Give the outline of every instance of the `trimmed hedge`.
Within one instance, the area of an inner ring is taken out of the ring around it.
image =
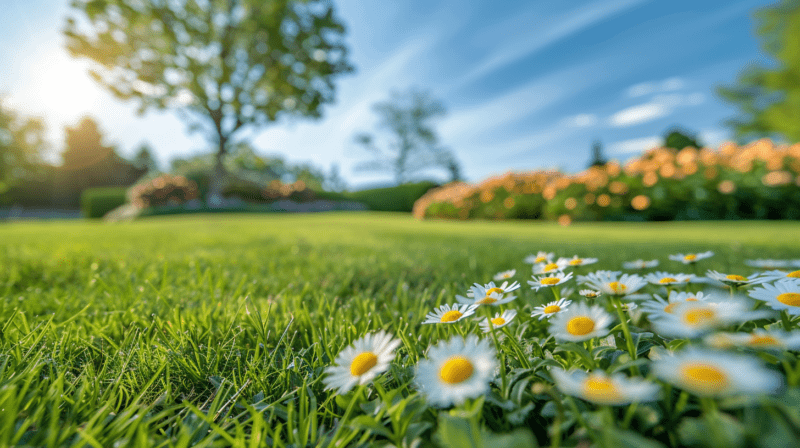
[[[91,219],[102,218],[105,214],[127,202],[126,194],[128,189],[124,187],[103,187],[101,188],[91,188],[84,190],[81,194],[81,209],[84,217]]]
[[[351,200],[365,204],[370,210],[375,211],[411,212],[415,202],[426,193],[439,185],[430,181],[424,181],[420,182],[405,184],[392,187],[380,188],[344,193]]]

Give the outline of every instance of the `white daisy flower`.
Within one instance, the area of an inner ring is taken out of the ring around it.
[[[599,260],[596,258],[579,258],[578,255],[574,255],[572,259],[566,258],[559,258],[558,262],[565,261],[567,266],[577,267],[578,266],[582,266],[595,263]]]
[[[774,281],[784,279],[792,279],[800,282],[800,270],[795,271],[791,272],[786,272],[782,270],[773,270],[762,273],[762,276],[770,279],[767,281]]]
[[[750,333],[717,333],[707,336],[703,341],[708,345],[716,348],[725,349],[736,347],[745,347],[754,349],[779,351],[786,350],[796,350],[800,349],[800,332],[788,332],[777,330],[771,330],[757,329]]]
[[[338,389],[337,394],[347,393],[356,385],[364,385],[369,383],[378,375],[386,370],[395,356],[394,351],[402,342],[383,331],[373,334],[369,334],[357,340],[350,346],[343,350],[335,359],[335,366],[330,366],[325,369],[326,376],[323,380],[326,389]]]
[[[467,399],[477,397],[486,394],[489,390],[489,382],[492,378],[497,367],[496,354],[488,339],[480,340],[476,335],[469,335],[466,340],[456,337],[430,348],[427,360],[420,361],[416,374],[416,383],[431,405],[442,407],[461,404]]]
[[[664,286],[681,285],[688,283],[696,276],[692,274],[675,274],[659,271],[658,272],[647,274],[644,279],[651,284]]]
[[[784,311],[793,316],[800,315],[800,282],[789,279],[784,279],[771,284],[763,284],[749,291],[749,296],[757,300],[765,302],[772,308],[780,311]]]
[[[681,253],[673,255],[668,255],[670,260],[682,262],[684,264],[692,264],[704,259],[712,257],[715,254],[711,251],[706,251],[708,252],[683,254]]]
[[[545,263],[549,263],[553,258],[555,253],[549,252],[540,251],[536,254],[527,256],[524,260],[525,263],[530,264]]]
[[[508,286],[508,282],[504,282],[500,287],[496,286],[492,281],[488,285],[482,285],[477,283],[473,285],[465,296],[456,295],[456,300],[460,303],[464,304],[487,305],[499,305],[507,303],[515,299],[516,296],[505,294],[511,291],[518,289],[520,285],[517,281]]]
[[[774,393],[782,387],[782,376],[776,372],[766,369],[757,358],[694,348],[690,348],[677,354],[660,358],[651,364],[654,374],[662,380],[696,395],[716,397],[744,394],[753,394]]]
[[[642,311],[649,314],[651,320],[663,317],[664,314],[673,314],[676,307],[683,303],[692,302],[705,301],[708,297],[702,292],[693,293],[689,292],[683,292],[671,291],[666,300],[654,294],[652,299],[642,303]]]
[[[645,280],[637,275],[633,274],[623,274],[619,277],[620,271],[599,271],[583,276],[579,276],[577,280],[607,295],[618,296],[625,296],[636,292],[647,284]]]
[[[528,283],[534,291],[538,291],[540,288],[557,286],[566,282],[572,278],[573,273],[564,274],[563,272],[559,272],[553,275],[543,275],[539,277],[533,276],[532,275],[533,281],[528,281]]]
[[[712,270],[708,270],[706,276],[711,279],[729,286],[738,287],[760,284],[771,280],[771,277],[764,277],[759,274],[753,274],[748,277],[736,274],[725,274]]]
[[[590,307],[583,303],[580,303],[553,317],[550,321],[549,333],[555,336],[557,340],[576,342],[584,341],[597,337],[601,337],[607,335],[609,331],[608,327],[613,318],[600,307],[595,305]]]
[[[677,338],[692,338],[700,336],[710,331],[737,323],[769,317],[769,312],[755,311],[750,311],[744,303],[738,300],[729,300],[725,302],[685,302],[675,307],[670,314],[663,314],[660,318],[651,320],[655,332],[662,336]]]
[[[562,271],[569,266],[567,263],[567,259],[561,258],[555,262],[542,263],[538,263],[533,266],[532,271],[533,275],[551,274],[557,272]]]
[[[780,269],[787,268],[791,266],[791,260],[761,259],[755,259],[751,260],[744,260],[745,265],[756,268],[767,269]]]
[[[516,290],[521,287],[520,283],[515,281],[509,285],[508,281],[504,281],[500,286],[496,285],[493,281],[483,285],[476,282],[467,294],[470,297],[481,297],[486,296],[492,293],[507,294]]]
[[[602,293],[603,292],[594,290],[588,289],[583,289],[579,291],[580,295],[587,298],[592,299],[596,298],[602,295]]]
[[[657,267],[659,265],[659,261],[654,259],[647,261],[640,259],[636,260],[627,262],[623,262],[623,269],[636,269],[640,270]]]
[[[575,293],[575,288],[566,286],[560,290],[560,296],[563,297],[568,297]]]
[[[557,301],[553,301],[541,306],[535,307],[531,317],[536,317],[540,320],[547,318],[556,314],[567,310],[572,301],[563,298]]]
[[[474,304],[470,305],[467,304],[461,305],[456,304],[452,305],[444,304],[434,311],[427,314],[426,319],[422,324],[455,323],[475,313],[478,306]]]
[[[647,402],[657,400],[660,390],[660,386],[640,379],[630,379],[620,373],[609,376],[599,371],[588,373],[580,370],[566,371],[559,368],[554,368],[549,371],[555,381],[556,386],[562,393],[582,399],[596,404],[617,406],[638,402]]]
[[[493,278],[493,280],[497,281],[506,280],[511,278],[516,274],[516,270],[512,268],[512,270],[503,271],[496,274]]]
[[[492,327],[496,329],[501,328],[509,324],[514,319],[517,314],[517,310],[507,310],[502,313],[502,315],[496,312],[495,316],[491,320]],[[485,332],[490,332],[489,319],[485,317],[480,323],[481,329]]]

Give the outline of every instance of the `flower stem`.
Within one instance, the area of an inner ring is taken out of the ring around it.
[[[488,307],[485,307],[485,313],[487,317],[487,321],[490,331],[493,340],[500,360],[501,376],[501,389],[502,395],[505,399],[507,390],[506,360],[504,352],[502,351],[493,325],[492,320],[491,312]]]
[[[363,385],[359,385],[356,390],[347,407],[345,413],[340,420],[336,430],[331,440],[330,445],[334,446],[337,439],[345,425],[350,415],[362,392],[366,386]]]

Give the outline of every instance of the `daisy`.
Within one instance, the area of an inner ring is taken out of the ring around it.
[[[744,347],[763,350],[796,350],[800,349],[800,332],[788,332],[776,330],[769,331],[761,329],[757,329],[750,333],[716,333],[705,338],[704,342],[708,345],[717,348],[721,348]]]
[[[496,329],[501,328],[509,324],[514,319],[517,314],[517,310],[505,310],[502,314],[496,313],[494,318],[491,319],[491,323],[492,327]],[[480,322],[481,329],[485,332],[490,332],[489,320],[490,319],[486,318]]]
[[[677,338],[694,338],[713,330],[737,323],[769,317],[769,312],[755,311],[749,311],[743,302],[735,300],[730,300],[725,302],[686,302],[675,307],[671,314],[663,314],[661,318],[652,320],[652,324],[656,333],[662,336]]]
[[[710,258],[715,254],[711,251],[700,253],[694,253],[684,254],[680,253],[675,255],[669,255],[668,259],[675,261],[679,261],[685,264],[693,264],[703,259]]]
[[[587,285],[608,295],[615,296],[625,296],[636,292],[647,284],[645,280],[637,275],[625,274],[619,276],[619,271],[599,271],[583,276],[579,276],[578,281]]]
[[[516,274],[516,270],[512,268],[512,270],[503,271],[496,274],[493,278],[493,280],[497,281],[506,280],[511,278]]]
[[[661,317],[665,314],[674,314],[675,308],[684,303],[691,302],[705,301],[709,298],[702,292],[695,293],[671,291],[666,300],[654,294],[652,299],[642,303],[642,310],[646,313],[650,314],[650,319],[656,319]]]
[[[580,295],[587,298],[592,299],[596,298],[602,295],[603,294],[599,291],[588,289],[584,289],[579,291]]]
[[[773,271],[768,271],[761,274],[765,277],[769,277],[769,281],[773,281],[783,279],[795,279],[800,281],[800,270],[789,272],[788,273],[781,270],[771,270]]]
[[[773,393],[780,389],[782,382],[781,376],[776,372],[766,369],[757,358],[693,348],[689,348],[683,352],[656,360],[651,364],[654,374],[661,379],[698,396],[722,397],[731,395]]]
[[[478,306],[474,304],[470,305],[448,305],[446,304],[441,306],[437,309],[427,314],[426,319],[422,324],[453,323],[457,322],[475,313]]]
[[[506,294],[519,288],[520,284],[516,281],[510,285],[505,281],[498,287],[493,282],[483,285],[476,283],[470,288],[465,297],[456,294],[456,300],[460,303],[465,304],[488,305],[498,305],[510,302],[516,298],[516,296],[506,296]]]
[[[618,406],[632,403],[654,401],[659,397],[660,386],[640,379],[629,379],[623,374],[616,374],[609,376],[600,371],[589,373],[580,370],[566,371],[559,368],[552,368],[550,372],[558,388],[562,393],[580,398],[596,404]]]
[[[628,262],[623,262],[623,269],[636,269],[640,270],[644,269],[657,267],[659,265],[659,261],[654,259],[647,261],[640,259]]]
[[[767,269],[777,269],[788,268],[791,264],[790,260],[761,259],[760,259],[756,259],[752,260],[744,260],[745,265],[756,268]]]
[[[558,314],[550,320],[549,333],[555,336],[557,340],[576,342],[584,341],[597,337],[605,336],[608,332],[608,326],[612,320],[611,316],[600,307],[595,305],[590,307],[585,304],[580,303]]]
[[[538,263],[533,266],[532,270],[534,275],[549,274],[554,273],[558,271],[562,271],[569,266],[567,262],[569,260],[561,258],[555,262],[542,263]]]
[[[733,274],[725,274],[712,270],[708,270],[706,276],[711,279],[732,287],[739,287],[763,283],[772,280],[768,277],[762,277],[761,274],[753,274],[749,277],[745,277],[741,275]]]
[[[495,352],[488,339],[479,340],[476,335],[469,335],[466,340],[456,336],[448,341],[443,341],[429,350],[428,359],[420,362],[417,368],[416,377],[416,382],[421,391],[426,397],[428,402],[434,406],[445,407],[455,404],[462,404],[466,399],[477,397],[486,394],[489,390],[489,382],[493,376],[497,365]]]
[[[692,274],[672,274],[660,271],[658,272],[652,273],[645,275],[645,280],[650,283],[656,285],[668,286],[685,284],[691,281],[695,276]]]
[[[567,310],[572,301],[561,298],[560,300],[547,303],[546,305],[535,307],[531,317],[538,317],[539,320],[550,317],[556,314]]]
[[[560,258],[557,262],[566,261],[566,264],[573,267],[586,265],[595,263],[599,260],[596,258],[579,258],[578,255],[574,255],[571,259],[564,258]]]
[[[525,263],[530,264],[545,263],[549,263],[553,259],[554,255],[552,252],[548,253],[543,251],[539,251],[536,255],[531,255],[527,256],[524,260]]]
[[[800,315],[800,282],[789,279],[785,279],[777,281],[773,284],[764,284],[749,291],[749,296],[757,300],[765,302],[772,308],[776,310],[784,311],[793,316]]]
[[[323,381],[326,390],[331,389],[337,389],[339,394],[347,393],[356,385],[364,385],[369,383],[378,375],[386,370],[395,356],[394,351],[402,342],[381,331],[374,334],[369,334],[358,340],[344,350],[333,360],[336,365],[325,368],[326,377]]]
[[[528,281],[528,283],[534,291],[538,291],[541,288],[549,287],[553,287],[561,284],[566,282],[572,278],[573,273],[564,274],[563,272],[559,272],[555,274],[547,276],[544,275],[539,277],[533,276],[532,275],[533,281]]]

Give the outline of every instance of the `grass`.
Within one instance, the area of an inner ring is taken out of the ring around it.
[[[800,222],[704,222],[575,224],[566,228],[542,222],[417,222],[405,215],[366,213],[300,215],[167,217],[114,225],[83,221],[10,223],[0,227],[0,445],[63,446],[304,446],[389,443],[412,446],[415,439],[458,447],[462,418],[493,444],[521,443],[532,435],[539,444],[555,443],[555,435],[569,445],[587,437],[567,411],[552,413],[548,401],[530,387],[544,380],[542,363],[526,370],[511,358],[507,394],[498,391],[449,413],[428,407],[413,386],[414,368],[428,347],[445,337],[440,327],[419,325],[427,312],[463,293],[474,282],[488,282],[497,271],[515,268],[523,285],[530,273],[522,258],[538,250],[600,258],[603,269],[619,269],[623,260],[659,258],[663,269],[680,272],[681,266],[667,260],[667,254],[711,250],[718,254],[702,267],[724,271],[740,270],[746,258],[800,258]],[[390,371],[366,391],[369,397],[323,391],[323,371],[340,351],[368,332],[384,329],[404,340]],[[533,346],[545,337],[529,322],[530,307],[549,300],[549,292],[535,293],[524,286],[520,294],[520,324],[512,330],[533,361]],[[608,437],[645,437],[666,442],[673,420],[658,428],[656,424],[633,435],[621,430]],[[518,353],[505,337],[500,348],[510,356]],[[643,407],[630,417],[636,422],[648,418]],[[529,428],[531,433],[515,433],[516,428]],[[697,416],[690,406],[686,418]],[[585,408],[591,421],[593,409]]]

